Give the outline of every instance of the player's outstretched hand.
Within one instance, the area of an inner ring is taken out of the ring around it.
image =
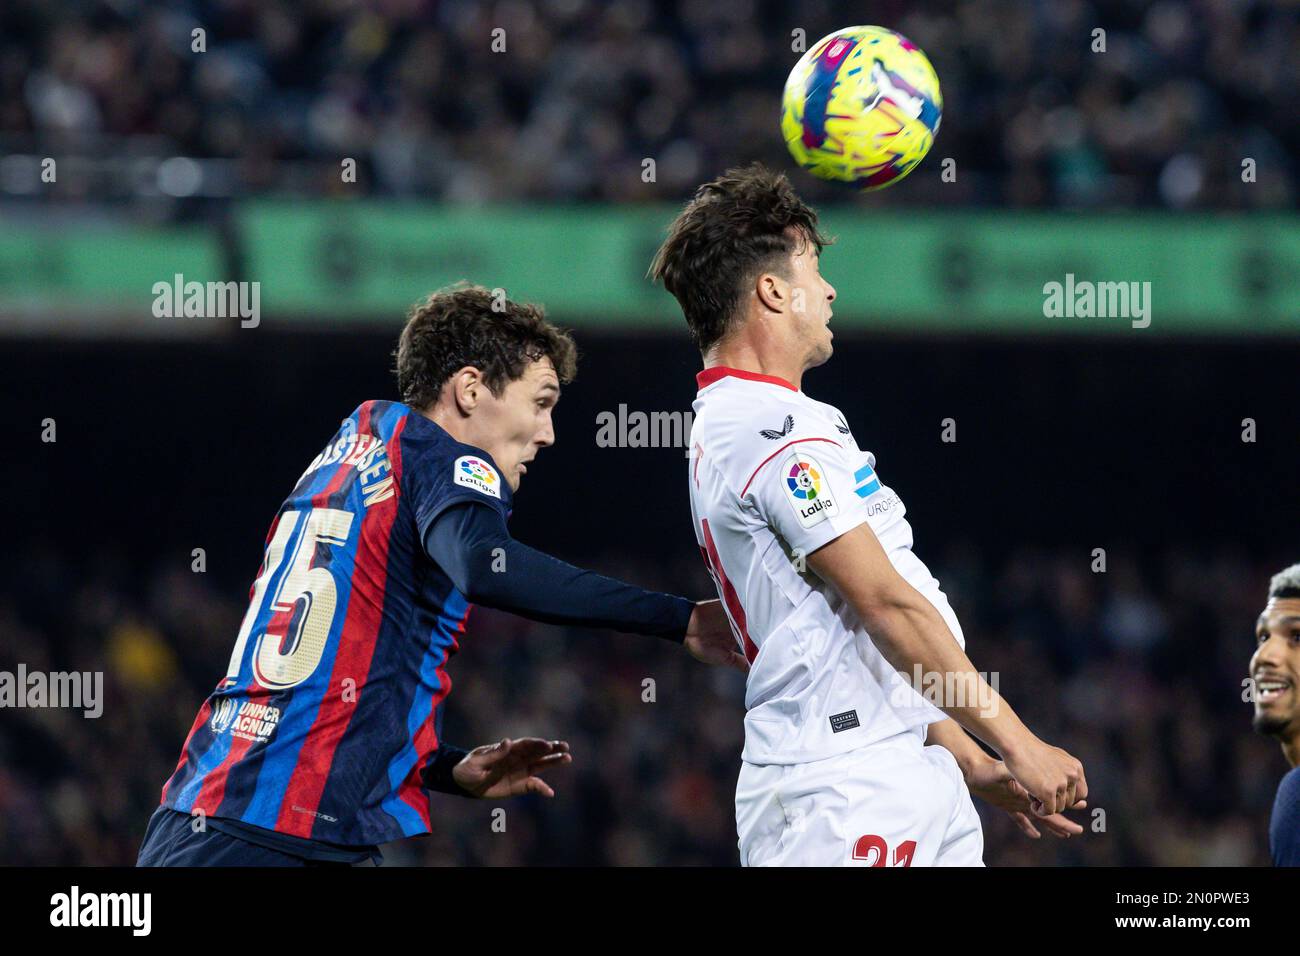
[[[970,792],[992,805],[1006,811],[1025,835],[1038,840],[1042,835],[1028,816],[1032,811],[1031,799],[1027,791],[1014,778],[1004,762],[990,758],[979,762],[968,771],[965,779]],[[1060,813],[1035,818],[1047,831],[1060,838],[1066,838],[1083,833],[1083,827]],[[1086,801],[1081,799],[1068,809],[1077,810],[1086,809]]]
[[[736,642],[730,624],[719,600],[696,601],[684,640],[685,646],[696,659],[707,664],[736,667],[743,672],[749,671],[749,662],[736,650]]]
[[[1048,744],[1030,733],[1023,744],[1007,751],[1003,756],[1005,763],[1012,775],[1028,794],[1031,812],[1041,819],[1074,807],[1077,801],[1086,798],[1088,791],[1082,764],[1066,751]]]
[[[453,776],[457,784],[477,797],[495,799],[536,792],[548,798],[556,796],[551,788],[539,775],[572,762],[568,743],[564,741],[549,741],[537,738],[505,739],[495,744],[480,746],[470,751],[453,769]]]

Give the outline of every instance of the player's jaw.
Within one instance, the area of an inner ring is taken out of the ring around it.
[[[797,296],[791,296],[792,309],[791,313],[803,357],[804,369],[819,366],[827,361],[833,353],[833,334],[829,327],[833,312],[833,303],[837,294],[835,288],[820,274],[820,259],[815,247],[810,242],[802,241],[790,258],[790,273]]]
[[[510,382],[499,396],[491,396],[482,406],[482,419],[477,445],[490,455],[513,492],[517,491],[528,466],[542,449],[555,442],[551,411],[558,400],[560,391],[558,377],[550,358],[543,358],[531,363],[521,377]]]
[[[829,303],[823,300],[823,307],[802,313],[795,312],[792,316],[799,350],[802,354],[802,365],[805,370],[819,366],[827,362],[833,353],[833,335],[829,327],[832,314]]]
[[[1256,730],[1264,733],[1275,734],[1297,723],[1298,714],[1295,678],[1284,672],[1272,670],[1260,670],[1253,674],[1255,693],[1255,711],[1253,721]]]
[[[809,367],[819,366],[829,360],[833,353],[833,333],[829,327],[832,314],[828,306],[825,312],[823,323],[814,338],[814,347],[810,356]]]

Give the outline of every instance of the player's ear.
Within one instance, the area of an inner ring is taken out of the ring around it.
[[[471,366],[465,366],[453,374],[448,384],[451,399],[461,414],[468,415],[472,413],[482,399],[486,388],[479,370]]]
[[[761,304],[766,308],[774,312],[783,312],[788,310],[789,306],[790,291],[789,284],[776,274],[771,272],[762,272],[757,279],[756,292]]]

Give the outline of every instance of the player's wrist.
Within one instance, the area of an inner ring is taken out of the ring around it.
[[[1011,733],[1004,735],[992,742],[995,749],[1006,763],[1023,757],[1035,744],[1041,743],[1035,735],[1026,727],[1022,724]]]
[[[480,796],[472,787],[473,781],[473,775],[468,765],[469,757],[467,755],[451,767],[451,781],[458,795],[474,798]]]
[[[439,748],[430,764],[422,772],[422,778],[425,788],[432,791],[473,798],[479,796],[462,782],[468,781],[467,770],[461,766],[468,758],[470,751],[444,744]]]
[[[677,595],[666,595],[670,600],[666,617],[669,623],[667,627],[656,635],[666,640],[680,644],[693,634],[698,621],[696,610],[699,602]]]

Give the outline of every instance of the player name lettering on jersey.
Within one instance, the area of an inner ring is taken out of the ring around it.
[[[372,505],[394,497],[394,482],[384,442],[375,435],[348,433],[330,445],[317,456],[299,479],[299,483],[319,468],[338,463],[342,465],[355,467],[358,471],[364,507],[368,508]]]

